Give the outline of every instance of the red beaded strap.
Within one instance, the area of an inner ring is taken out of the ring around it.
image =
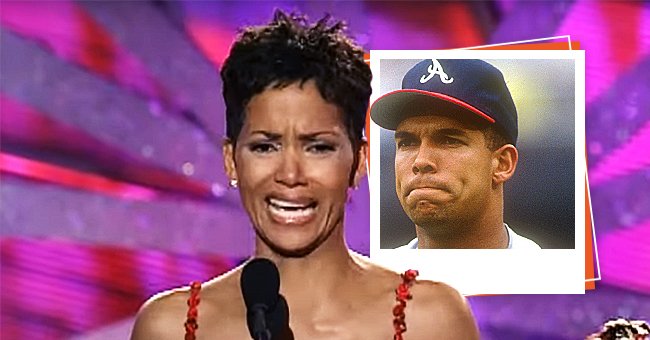
[[[401,275],[403,281],[395,291],[396,295],[396,300],[397,302],[393,309],[393,313],[394,317],[393,324],[395,331],[394,340],[403,340],[402,334],[406,332],[405,314],[404,312],[406,305],[406,301],[412,299],[412,295],[410,294],[409,289],[415,281],[415,279],[419,274],[417,270],[408,270]]]
[[[197,318],[198,320],[198,307],[200,300],[199,294],[201,287],[201,282],[193,281],[190,286],[190,296],[187,302],[189,308],[187,314],[187,318],[185,324],[185,340],[195,340],[196,336],[195,334],[198,327]]]

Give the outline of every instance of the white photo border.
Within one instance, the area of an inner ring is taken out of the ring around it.
[[[586,180],[585,131],[585,53],[581,50],[370,50],[370,66],[373,74],[371,104],[380,97],[381,67],[380,60],[385,59],[572,59],[575,63],[575,221],[575,249],[543,249],[539,251],[522,250],[436,249],[407,250],[403,249],[380,249],[380,176],[378,172],[380,157],[380,127],[370,120],[370,153],[371,167],[369,171],[370,195],[370,257],[374,262],[399,272],[414,268],[420,272],[419,279],[439,281],[449,284],[465,295],[498,294],[585,294],[585,185]]]

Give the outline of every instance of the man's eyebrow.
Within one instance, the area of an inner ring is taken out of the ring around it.
[[[433,130],[433,134],[436,134],[448,136],[466,136],[468,132],[464,129],[452,128],[444,128],[442,129],[438,129],[434,131]]]

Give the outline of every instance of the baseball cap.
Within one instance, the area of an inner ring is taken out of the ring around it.
[[[402,89],[384,94],[371,105],[370,116],[374,122],[385,129],[394,130],[404,119],[415,116],[438,115],[473,117],[496,126],[508,139],[510,143],[515,144],[518,136],[517,111],[502,74],[496,67],[482,60],[460,59],[427,59],[419,62],[406,73],[402,81]]]

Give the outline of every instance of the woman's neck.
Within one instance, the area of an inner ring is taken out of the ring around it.
[[[300,299],[304,296],[309,296],[311,300],[321,297],[328,297],[332,293],[341,288],[342,283],[352,276],[359,272],[360,267],[355,261],[345,243],[342,228],[337,228],[327,240],[311,253],[302,257],[285,257],[273,252],[267,247],[258,244],[256,256],[271,259],[277,266],[280,274],[281,292],[288,300]]]

